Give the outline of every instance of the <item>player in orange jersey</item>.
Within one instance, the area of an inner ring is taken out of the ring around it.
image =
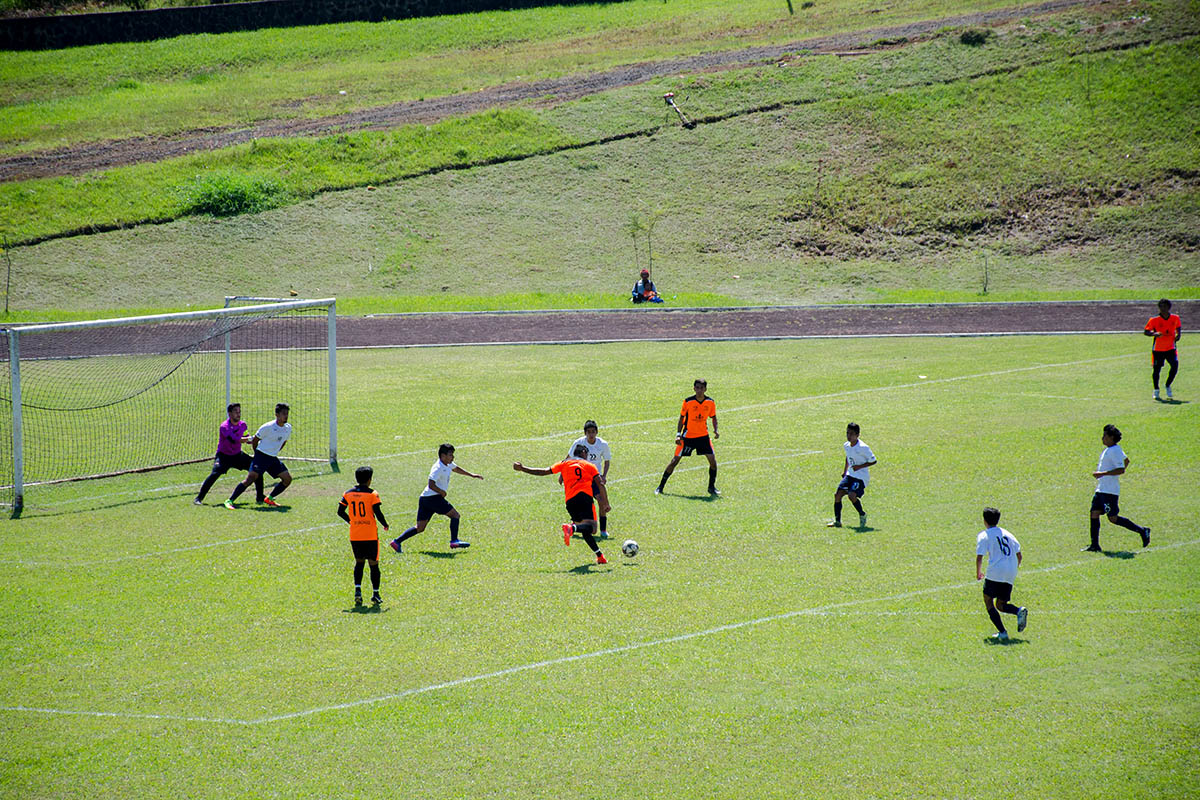
[[[712,419],[712,439],[719,438],[718,424],[714,400],[706,395],[707,382],[703,379],[697,379],[694,383],[695,394],[684,399],[677,425],[676,446],[675,454],[665,470],[655,494],[661,494],[680,459],[696,453],[705,455],[709,463],[709,480],[708,491],[710,495],[715,497],[720,495],[715,484],[717,468],[714,452],[708,431],[707,420]]]
[[[365,561],[370,564],[373,593],[371,601],[375,607],[383,603],[379,593],[381,574],[378,562],[380,549],[376,521],[387,531],[388,525],[381,509],[381,498],[370,486],[374,470],[369,466],[361,466],[355,470],[356,485],[342,495],[336,514],[349,523],[349,538],[356,561],[354,571],[355,593],[355,607],[363,605],[361,587]]]
[[[563,481],[567,513],[572,521],[562,525],[565,545],[569,545],[573,534],[582,536],[595,555],[598,564],[608,564],[607,560],[601,551],[593,535],[597,531],[594,501],[598,500],[601,515],[607,514],[610,509],[604,484],[600,478],[598,469],[588,461],[588,451],[585,445],[575,445],[570,458],[546,468],[530,468],[517,461],[513,465],[514,470],[540,476],[559,474]]]
[[[1145,327],[1144,335],[1154,338],[1152,349],[1152,376],[1155,400],[1160,400],[1159,382],[1160,372],[1164,362],[1171,366],[1165,385],[1166,399],[1173,400],[1172,385],[1178,370],[1177,343],[1181,336],[1181,319],[1170,312],[1171,302],[1164,297],[1158,303],[1159,314],[1151,318]]]

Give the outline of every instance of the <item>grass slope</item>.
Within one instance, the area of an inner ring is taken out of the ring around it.
[[[0,606],[0,695],[5,794],[24,797],[367,796],[386,786],[407,796],[606,797],[969,797],[1001,795],[1106,798],[1189,796],[1198,792],[1196,660],[1200,508],[1189,494],[1159,491],[1200,467],[1194,404],[1151,404],[1141,337],[1031,337],[1006,339],[664,344],[638,351],[639,370],[604,370],[604,392],[587,401],[558,387],[594,383],[596,366],[629,358],[625,345],[342,353],[343,466],[372,462],[390,521],[405,526],[438,441],[456,442],[458,462],[486,478],[450,484],[472,549],[449,556],[443,519],[384,563],[384,613],[349,613],[350,561],[343,527],[332,514],[347,474],[308,476],[292,486],[284,512],[191,507],[197,469],[133,477],[37,497],[24,520],[1,523],[0,572],[7,588]],[[637,560],[592,569],[585,547],[564,548],[557,534],[562,494],[553,480],[514,474],[509,462],[551,463],[590,415],[614,447],[612,533],[642,543]],[[996,503],[1026,553],[1015,599],[1031,607],[1030,628],[1010,647],[992,646],[971,568],[980,507]],[[696,374],[705,373],[719,408],[722,499],[703,501],[704,471],[685,461],[661,498],[650,493],[667,458],[678,403]],[[1086,517],[1101,424],[1121,425],[1133,464],[1122,480],[1123,512],[1155,528],[1154,550],[1140,551],[1132,534],[1106,525],[1101,538],[1111,557],[1085,557]],[[846,420],[856,419],[879,458],[866,498],[871,530],[825,529]],[[260,720],[593,652],[598,654],[401,697],[247,725],[220,720]],[[12,706],[116,713],[112,718],[12,711]],[[138,718],[126,714],[208,717],[210,721]]]

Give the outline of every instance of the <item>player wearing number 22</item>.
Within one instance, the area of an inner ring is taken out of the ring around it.
[[[575,445],[570,458],[546,468],[528,468],[518,461],[512,465],[515,470],[538,476],[557,474],[562,476],[565,494],[566,508],[571,521],[562,525],[565,544],[569,546],[572,537],[576,534],[582,536],[595,555],[597,564],[608,564],[596,541],[594,535],[597,529],[594,501],[598,500],[601,515],[607,514],[610,508],[605,487],[595,466],[587,461],[588,449],[583,445]]]
[[[354,576],[356,607],[362,605],[361,585],[365,562],[369,562],[373,594],[371,600],[373,605],[379,606],[382,602],[379,592],[381,575],[378,563],[380,548],[376,520],[387,531],[388,525],[381,509],[381,501],[377,492],[370,488],[374,470],[368,466],[362,466],[355,470],[356,485],[342,495],[337,511],[338,516],[349,523],[349,537],[355,559]]]
[[[1009,638],[999,612],[1016,615],[1018,633],[1026,628],[1027,608],[1014,606],[1011,602],[1013,586],[1022,557],[1020,545],[1013,535],[999,526],[1000,512],[996,508],[988,507],[982,511],[986,529],[977,535],[976,562],[977,580],[984,580],[983,592],[985,607],[989,617],[999,632],[992,637],[999,642],[1007,642]],[[988,559],[986,577],[982,571],[982,561],[985,555]]]

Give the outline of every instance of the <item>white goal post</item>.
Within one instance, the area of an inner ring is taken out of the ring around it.
[[[23,509],[28,489],[211,460],[216,430],[230,401],[239,401],[251,427],[272,418],[275,402],[286,402],[292,407],[293,437],[289,444],[289,460],[337,463],[336,299],[282,300],[232,307],[227,297],[226,308],[93,321],[1,326],[0,359],[8,369],[8,381],[0,381],[0,506],[11,505],[14,517]]]

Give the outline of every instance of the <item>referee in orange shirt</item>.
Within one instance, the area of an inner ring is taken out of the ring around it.
[[[369,487],[374,473],[370,466],[361,466],[355,470],[356,485],[342,495],[337,512],[338,516],[349,523],[349,537],[355,560],[354,576],[355,592],[355,607],[363,606],[361,586],[365,561],[370,564],[373,591],[371,602],[375,607],[383,603],[379,592],[381,575],[378,563],[380,549],[376,519],[386,532],[388,525],[381,509],[381,500],[378,494]]]
[[[717,466],[714,452],[708,431],[707,420],[712,419],[712,439],[719,438],[718,424],[714,400],[706,395],[707,382],[703,379],[696,379],[694,383],[694,395],[684,399],[677,425],[676,446],[675,454],[663,473],[660,483],[655,491],[656,495],[662,493],[669,478],[681,458],[689,456],[694,453],[705,455],[709,463],[709,474],[708,493],[715,498],[720,495],[715,483],[717,472]]]

